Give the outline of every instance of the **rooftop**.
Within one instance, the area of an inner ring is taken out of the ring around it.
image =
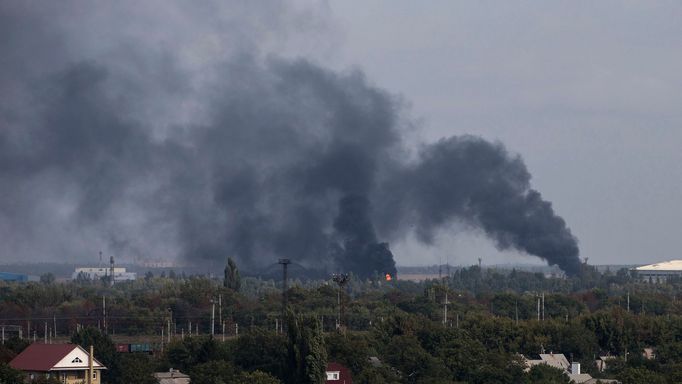
[[[634,268],[633,270],[638,271],[682,271],[682,260],[669,260],[671,261],[666,261],[658,263],[647,265],[642,266]]]
[[[26,348],[9,363],[15,369],[26,371],[45,372],[53,370],[68,369],[84,369],[88,367],[88,353],[80,346],[73,344],[39,344],[35,343],[30,345]],[[104,368],[95,358],[93,364],[95,369],[102,369]]]

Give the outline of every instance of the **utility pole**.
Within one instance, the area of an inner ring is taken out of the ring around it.
[[[222,294],[219,294],[219,323],[222,324],[223,324],[222,312]],[[224,331],[223,332],[224,334]]]
[[[447,314],[448,296],[448,291],[446,287],[445,294],[444,306],[443,319],[443,325],[446,326],[447,326]]]
[[[167,340],[169,344],[171,340],[171,326],[172,316],[172,312],[171,308],[168,308],[169,316],[167,320]]]
[[[283,271],[282,299],[282,312],[281,317],[284,325],[284,320],[286,317],[287,299],[288,281],[288,277],[287,270],[288,266],[291,262],[290,259],[283,258],[279,259],[278,263],[282,265]],[[281,328],[284,329],[284,327]]]
[[[110,286],[114,287],[115,273],[115,267],[114,258],[112,255],[110,258]]]
[[[543,291],[542,293],[542,321],[546,320],[545,319],[545,296]]]
[[[53,314],[53,325],[54,329],[53,332],[55,339],[57,335],[57,327],[56,318],[56,314]]]
[[[630,310],[630,295],[628,290],[627,295],[627,311],[629,314]]]
[[[537,300],[538,300],[537,303],[537,317],[538,323],[540,320],[540,298],[538,295]]]
[[[94,346],[90,345],[89,351],[88,362],[88,378],[87,383],[92,384],[94,373]]]
[[[106,311],[106,297],[104,294],[102,297],[102,313],[104,329],[104,333],[107,334],[107,330]]]
[[[518,325],[518,320],[519,322],[518,313],[518,300],[516,300],[515,303],[515,320],[517,327]]]
[[[338,288],[337,291],[337,312],[336,329],[339,329],[341,326],[341,317],[340,292],[340,288]]]
[[[214,336],[215,328],[215,300],[212,299],[211,301],[212,305],[211,324],[211,336]]]
[[[44,344],[47,344],[48,342],[48,331],[47,322],[45,322],[44,325]]]
[[[342,325],[342,316],[344,311],[342,310],[343,308],[341,304],[340,295],[342,289],[347,283],[349,279],[349,274],[335,274],[332,276],[332,280],[337,283],[338,287],[337,294],[337,318],[336,329],[340,329]]]

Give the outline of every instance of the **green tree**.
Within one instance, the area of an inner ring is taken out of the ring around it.
[[[11,351],[15,355],[16,355],[23,351],[31,343],[26,339],[21,339],[15,336],[6,340],[3,347]]]
[[[158,384],[158,381],[153,377],[154,367],[153,361],[147,355],[137,354],[122,356],[120,360],[119,372],[117,380],[121,383],[150,384]]]
[[[228,262],[225,268],[224,273],[224,287],[228,288],[234,291],[239,291],[241,287],[241,278],[235,261],[229,256]]]
[[[234,361],[237,366],[246,371],[261,371],[266,372],[278,377],[284,377],[283,364],[287,357],[287,339],[270,331],[265,331],[256,329],[241,336],[237,340],[235,349],[239,352],[234,354]]]
[[[327,336],[326,342],[329,360],[341,363],[350,369],[355,376],[369,366],[370,349],[368,341],[364,336],[350,333],[343,334],[338,332],[335,332]]]
[[[527,375],[527,384],[566,384],[570,383],[569,377],[565,374],[563,370],[544,364],[540,364],[532,367]]]
[[[624,384],[639,384],[643,383],[650,384],[665,384],[666,380],[663,375],[653,371],[647,369],[642,367],[627,367],[616,377]]]
[[[392,338],[391,342],[386,346],[385,357],[388,363],[401,371],[409,383],[420,383],[435,379],[448,379],[452,376],[448,369],[444,367],[442,363],[428,353],[419,343],[418,339],[412,335],[400,335]]]
[[[295,315],[290,311],[288,314],[288,334],[289,338],[288,347],[288,356],[287,375],[289,384],[322,384],[326,378],[325,373],[327,361],[327,355],[322,331],[320,321],[315,317],[304,317],[299,315]]]
[[[0,363],[0,384],[12,384],[21,383],[23,380],[23,373],[20,371],[14,369],[5,363]]]
[[[55,276],[51,273],[45,273],[47,274],[42,274],[40,277],[40,282],[44,284],[50,284],[54,283],[55,279]]]
[[[197,365],[189,373],[192,384],[233,384],[238,376],[238,371],[232,363],[225,361],[216,360]]]
[[[255,371],[253,372],[242,372],[239,377],[234,383],[237,384],[280,384],[281,381],[269,374],[261,371]]]

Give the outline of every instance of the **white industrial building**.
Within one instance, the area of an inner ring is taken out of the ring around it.
[[[635,273],[636,277],[641,280],[646,282],[657,283],[665,282],[672,277],[678,277],[682,276],[682,260],[672,260],[633,268],[631,271]]]
[[[84,267],[82,268],[76,268],[72,276],[73,280],[81,279],[94,280],[98,280],[109,276],[111,272],[111,268],[105,267]],[[115,267],[117,268],[113,268],[114,281],[117,282],[121,281],[134,280],[137,278],[137,274],[133,272],[127,272],[125,268]]]

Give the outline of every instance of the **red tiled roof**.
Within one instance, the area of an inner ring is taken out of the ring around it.
[[[9,364],[15,369],[27,371],[47,372],[51,369],[63,358],[72,351],[79,347],[74,344],[34,344],[30,345],[12,360]]]

